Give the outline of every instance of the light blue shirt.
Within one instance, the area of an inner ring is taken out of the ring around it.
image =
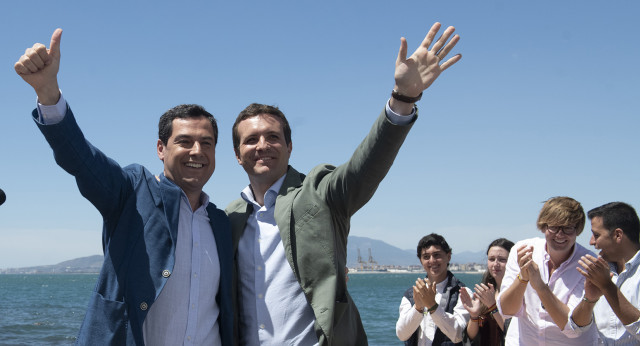
[[[274,215],[276,198],[285,176],[282,176],[265,194],[263,207],[257,203],[250,187],[245,188],[241,194],[242,198],[253,206],[253,211],[249,217],[244,233],[239,242],[238,253],[239,282],[241,295],[239,306],[242,312],[240,318],[240,344],[252,346],[263,345],[313,345],[319,343],[314,330],[315,316],[288,262]]]
[[[178,232],[173,271],[157,299],[151,307],[143,325],[143,334],[146,345],[221,345],[218,320],[219,316],[219,307],[215,300],[218,291],[220,278],[220,269],[216,244],[206,207],[210,198],[203,192],[201,196],[202,205],[193,212],[187,197],[182,191],[180,206]]]
[[[178,235],[175,253],[175,264],[172,272],[161,273],[169,277],[162,291],[150,308],[143,325],[143,335],[146,345],[221,345],[219,329],[219,307],[215,300],[219,288],[220,276],[220,268],[216,244],[206,207],[210,198],[203,191],[200,198],[203,205],[193,212],[187,197],[182,191],[180,205]],[[39,123],[50,125],[60,122],[65,116],[67,104],[61,94],[58,104],[47,106],[38,103]]]

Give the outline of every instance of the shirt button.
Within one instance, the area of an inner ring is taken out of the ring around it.
[[[264,324],[260,324],[259,328],[260,326],[260,329],[265,329],[265,325]]]
[[[146,302],[142,302],[140,305],[140,309],[143,311],[146,311],[148,308],[148,304]]]
[[[168,278],[171,274],[172,273],[168,270],[166,269],[162,271],[162,275],[164,278]]]
[[[262,270],[262,266],[257,266],[257,270],[260,271]]]
[[[261,299],[263,298],[263,294],[258,294],[258,298]]]

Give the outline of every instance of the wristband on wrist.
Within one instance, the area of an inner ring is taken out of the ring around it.
[[[427,309],[424,313],[425,314],[430,313],[428,314],[432,314],[438,307],[439,306],[437,302],[436,304],[435,304],[431,307]]]
[[[525,283],[525,284],[529,282],[529,280],[524,280],[521,276],[519,272],[517,275],[517,277],[520,283]]]
[[[474,319],[474,317],[470,317],[470,321],[474,322],[478,322],[480,318],[479,317],[475,317]]]
[[[415,103],[420,100],[423,94],[422,91],[418,96],[414,97],[411,97],[400,94],[399,92],[394,89],[391,94],[392,98],[393,98],[399,101],[407,103]]]
[[[494,303],[493,305],[487,308],[487,313],[490,314],[496,314],[494,313],[498,312],[497,305]]]
[[[586,303],[594,304],[598,302],[599,298],[593,301],[588,300],[585,296],[584,298],[583,296],[582,301],[588,302]]]

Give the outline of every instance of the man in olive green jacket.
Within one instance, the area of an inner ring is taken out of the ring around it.
[[[395,72],[395,87],[386,108],[378,118],[370,132],[347,163],[340,166],[320,165],[305,176],[288,165],[291,149],[291,130],[283,113],[275,107],[253,103],[240,113],[233,127],[234,147],[237,159],[249,176],[250,185],[242,191],[242,198],[231,203],[226,210],[231,222],[237,274],[237,299],[241,345],[313,344],[328,345],[367,345],[367,340],[358,311],[347,291],[345,273],[350,217],[368,201],[390,168],[397,153],[417,116],[416,103],[441,72],[461,59],[460,55],[442,61],[459,40],[452,26],[429,48],[441,26],[435,23],[418,49],[407,59],[407,41],[402,37]]]

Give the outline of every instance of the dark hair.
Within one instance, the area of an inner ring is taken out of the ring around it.
[[[234,150],[238,150],[240,145],[240,137],[238,133],[238,126],[240,122],[248,118],[250,118],[264,114],[269,114],[279,119],[282,125],[285,141],[288,146],[291,142],[291,128],[284,114],[278,107],[256,103],[252,103],[243,110],[237,117],[232,128],[232,137]]]
[[[487,255],[491,248],[496,246],[505,249],[509,253],[514,244],[513,242],[507,239],[503,238],[498,238],[490,243],[487,249]],[[497,283],[495,279],[490,275],[488,267],[483,276],[481,282],[485,284],[491,283],[498,292],[501,288],[497,287]]]
[[[213,129],[215,145],[217,144],[218,134],[218,129],[216,120],[213,115],[205,110],[202,106],[194,104],[183,104],[174,107],[165,112],[160,118],[158,125],[158,137],[164,145],[167,145],[168,140],[172,134],[172,123],[174,119],[178,118],[182,119],[204,117],[211,123]]]
[[[635,210],[631,205],[621,202],[611,202],[593,209],[588,212],[588,218],[591,220],[596,217],[602,217],[603,227],[610,232],[618,228],[622,229],[624,233],[634,244],[639,245],[640,241],[639,237],[640,231],[640,222],[637,214]]]
[[[428,248],[432,246],[439,246],[444,252],[448,254],[452,251],[445,239],[441,235],[434,233],[428,235],[421,238],[417,247],[417,257],[421,259],[422,250]]]

